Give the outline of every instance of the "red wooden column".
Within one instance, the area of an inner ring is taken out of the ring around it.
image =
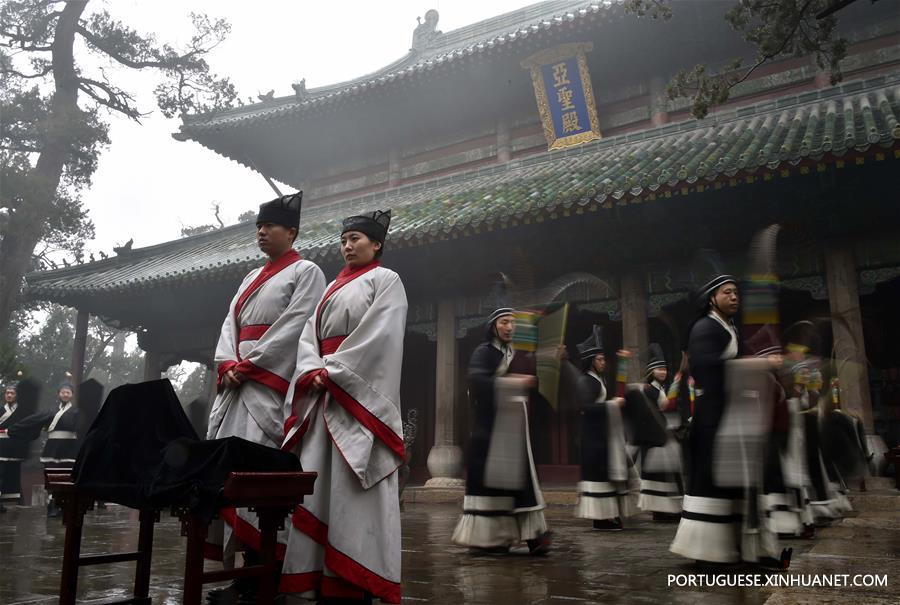
[[[852,248],[846,244],[828,246],[825,252],[827,286],[831,313],[835,360],[840,384],[843,408],[858,415],[864,426],[867,434],[874,433],[872,407],[869,388],[863,329],[858,289],[857,269]]]
[[[645,279],[643,273],[630,273],[621,277],[620,296],[623,338],[623,348],[632,352],[627,378],[628,382],[641,382],[648,344],[647,295],[644,283]],[[607,352],[607,363],[617,364],[616,356]]]
[[[79,309],[77,314],[71,364],[72,383],[77,387],[84,379],[84,369],[86,350],[87,333],[90,315],[87,311]]]

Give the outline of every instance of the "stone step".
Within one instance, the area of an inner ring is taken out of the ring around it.
[[[883,511],[900,513],[900,494],[895,489],[892,493],[886,490],[870,491],[864,492],[851,492],[848,497],[855,511],[861,512],[872,511]]]
[[[464,488],[435,488],[420,486],[409,486],[404,490],[402,501],[407,504],[457,504],[462,505],[464,493]],[[542,494],[547,505],[556,506],[575,506],[577,498],[574,486],[557,488],[543,489]]]
[[[871,477],[866,477],[866,483],[867,489],[877,489],[896,490],[896,482],[895,478],[889,477],[878,477],[875,476]]]

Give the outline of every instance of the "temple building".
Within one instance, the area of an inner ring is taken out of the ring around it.
[[[782,323],[820,317],[840,371],[845,407],[861,415],[868,432],[894,445],[900,437],[900,247],[896,173],[900,165],[900,26],[892,3],[856,3],[839,13],[840,31],[850,41],[841,83],[833,85],[811,56],[784,59],[759,68],[733,89],[729,100],[700,121],[689,115],[690,100],[669,101],[665,85],[679,69],[705,62],[715,70],[737,55],[753,60],[754,52],[722,18],[729,4],[687,0],[676,3],[670,22],[628,15],[621,3],[556,0],[537,4],[451,31],[440,32],[438,11],[429,11],[414,31],[409,52],[375,73],[317,89],[295,82],[291,94],[262,96],[259,103],[213,114],[186,117],[174,138],[195,143],[305,193],[298,250],[332,278],[341,266],[338,241],[340,219],[360,210],[392,208],[394,217],[383,262],[402,276],[410,300],[402,394],[404,416],[415,410],[419,430],[412,457],[413,479],[447,486],[459,481],[468,426],[465,368],[492,305],[490,286],[501,271],[535,302],[569,301],[568,343],[575,343],[596,323],[603,325],[610,350],[623,346],[637,352],[631,375],[636,378],[649,342],[661,342],[674,372],[690,315],[694,252],[704,247],[720,251],[732,272],[742,272],[752,236],[767,225],[781,223],[778,250]],[[120,253],[110,259],[27,276],[29,296],[78,308],[82,336],[90,314],[138,334],[150,377],[184,359],[212,365],[213,348],[230,298],[244,275],[262,262],[252,223]],[[534,410],[535,454],[542,473],[552,481],[574,481],[577,475],[576,410],[537,402]]]

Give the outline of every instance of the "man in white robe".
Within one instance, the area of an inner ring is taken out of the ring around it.
[[[283,402],[296,361],[296,344],[324,289],[326,279],[317,265],[302,259],[292,246],[298,231],[302,192],[261,204],[257,220],[257,241],[260,249],[270,257],[265,265],[250,272],[244,279],[231,303],[220,334],[215,356],[219,379],[219,393],[210,412],[207,440],[235,436],[278,449],[283,438]],[[227,525],[223,539],[224,553],[219,553],[215,531],[211,532],[207,553],[210,558],[222,557],[226,564],[232,564],[235,536],[248,547],[258,550],[260,540],[256,515],[244,509],[224,509],[221,514]],[[284,545],[280,544],[278,555],[283,556]]]
[[[374,597],[388,603],[401,602],[400,546],[401,536],[397,470],[405,460],[399,397],[407,302],[400,276],[378,263],[391,215],[377,211],[373,214],[345,219],[340,248],[347,265],[327,289],[313,317],[306,324],[299,345],[296,369],[285,404],[286,416],[284,450],[296,452],[305,471],[318,472],[315,489],[293,513],[280,587],[281,593],[319,598],[321,603],[333,599],[366,601]]]

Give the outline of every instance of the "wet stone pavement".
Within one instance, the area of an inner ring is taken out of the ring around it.
[[[819,531],[816,541],[789,540],[794,549],[794,563],[789,573],[876,573],[888,575],[887,588],[764,588],[746,587],[680,588],[667,586],[668,574],[698,573],[692,564],[667,552],[676,525],[653,523],[645,513],[631,519],[625,531],[615,533],[595,532],[587,522],[573,518],[571,506],[550,506],[547,517],[555,536],[555,548],[547,557],[530,557],[524,552],[501,556],[475,556],[448,541],[460,510],[450,504],[408,504],[403,515],[403,603],[529,604],[534,603],[684,603],[694,605],[717,604],[848,603],[900,604],[900,513],[895,496],[879,500],[872,508]],[[41,508],[13,507],[0,518],[0,605],[56,604],[64,532],[60,519],[46,519]],[[155,533],[151,596],[155,604],[180,604],[184,540],[177,520],[164,513]],[[137,511],[112,506],[87,513],[83,554],[136,548]],[[133,563],[91,567],[81,572],[78,602],[91,603],[130,596]],[[731,574],[749,573],[753,570],[739,569]]]

